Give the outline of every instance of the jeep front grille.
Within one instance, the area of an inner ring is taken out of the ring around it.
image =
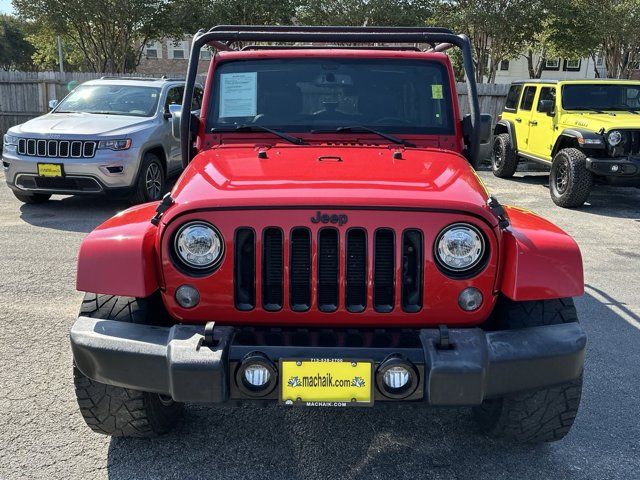
[[[278,311],[285,307],[295,312],[309,311],[313,306],[323,312],[333,312],[342,308],[351,313],[363,312],[367,308],[368,298],[372,298],[372,307],[378,313],[389,313],[397,307],[408,313],[415,313],[421,310],[423,299],[424,246],[422,231],[410,228],[399,233],[390,228],[379,228],[370,236],[365,228],[350,228],[345,233],[330,227],[320,229],[313,240],[311,231],[305,227],[295,227],[290,230],[286,239],[282,228],[270,227],[261,231],[261,263],[260,286],[256,286],[256,233],[251,228],[240,228],[235,232],[234,249],[234,296],[236,309],[246,311],[256,308],[256,298],[260,299],[263,311]],[[401,285],[396,286],[396,271],[399,266]],[[344,306],[340,305],[340,288],[344,288]],[[285,288],[289,293],[289,305],[284,306]],[[397,248],[401,248],[400,265],[396,262]],[[371,245],[373,257],[370,265],[367,257]],[[400,288],[399,305],[396,305],[396,288]],[[341,268],[344,267],[344,281],[340,282]],[[316,298],[312,299],[314,284]]]
[[[18,154],[28,156],[36,156],[42,158],[90,158],[94,157],[97,146],[96,141],[34,139],[20,138],[18,144]]]

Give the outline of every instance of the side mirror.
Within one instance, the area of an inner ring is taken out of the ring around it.
[[[169,112],[165,114],[165,118],[170,118],[171,122],[171,127],[172,135],[175,140],[180,140],[180,127],[181,109],[181,105],[175,104],[169,104]]]
[[[489,143],[491,139],[492,129],[492,123],[493,119],[490,114],[480,114],[479,136],[481,145]]]
[[[59,103],[58,100],[54,99],[48,102],[48,106],[50,110],[53,110],[58,104]]]
[[[542,113],[546,113],[547,115],[552,116],[555,114],[554,109],[554,101],[552,100],[540,100],[538,108],[538,111]]]

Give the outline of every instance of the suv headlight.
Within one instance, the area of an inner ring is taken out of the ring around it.
[[[618,130],[613,130],[607,134],[607,140],[608,144],[612,147],[615,147],[619,145],[623,140],[623,133]]]
[[[6,133],[3,137],[3,150],[7,152],[8,153],[15,153],[17,149],[19,138],[15,136],[7,134]]]
[[[129,149],[131,146],[131,139],[122,139],[120,140],[105,140],[99,141],[98,145],[98,149],[107,149],[116,150],[116,151]]]
[[[209,270],[216,267],[222,259],[224,252],[224,245],[222,236],[215,226],[202,221],[193,221],[185,224],[178,230],[174,237],[173,245],[175,258],[185,267],[199,271]]]
[[[436,260],[439,265],[445,272],[455,274],[463,273],[468,271],[479,265],[485,256],[486,248],[484,236],[477,228],[469,224],[462,223],[458,223],[449,226],[442,230],[436,239],[434,247]]]

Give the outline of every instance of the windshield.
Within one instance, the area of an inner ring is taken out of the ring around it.
[[[574,85],[564,85],[562,93],[562,108],[566,110],[591,110],[595,111],[610,110],[636,110],[640,109],[640,84],[576,84]]]
[[[239,61],[233,61],[220,64],[215,71],[214,88],[208,118],[207,128],[227,129],[234,126],[255,124],[282,131],[301,132],[333,130],[342,127],[355,125],[369,127],[381,132],[443,134],[454,133],[451,95],[446,67],[439,62],[389,59],[320,58],[316,59],[295,58]]]
[[[154,116],[160,94],[160,88],[122,85],[82,85],[73,90],[58,106],[53,113],[74,113],[79,112],[101,114],[138,116],[147,117]]]

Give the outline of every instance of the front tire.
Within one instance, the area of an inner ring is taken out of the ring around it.
[[[574,148],[567,148],[559,151],[554,158],[552,162],[549,187],[553,202],[557,205],[566,208],[573,208],[582,206],[588,198],[594,182],[592,173],[586,169],[586,157],[584,153],[578,149]]]
[[[473,416],[481,431],[491,436],[504,438],[520,443],[537,443],[558,441],[565,437],[572,427],[579,408],[582,389],[582,375],[575,380],[551,387],[509,395],[501,398],[485,400],[482,405],[473,408]],[[496,311],[500,328],[515,329],[556,324],[577,322],[578,318],[572,298],[538,301],[512,302],[502,298]]]
[[[15,197],[20,201],[26,204],[40,204],[45,202],[49,200],[52,194],[41,194],[37,193],[35,194],[23,194],[12,190]]]
[[[182,421],[183,406],[170,398],[162,395],[104,384],[88,378],[74,365],[73,369],[76,398],[82,415],[87,425],[95,432],[106,435],[125,437],[150,437],[167,433]],[[82,316],[135,323],[149,323],[152,319],[156,319],[159,306],[156,298],[141,299],[86,293],[80,312]]]
[[[158,156],[152,153],[146,153],[143,158],[138,175],[134,191],[131,197],[131,203],[138,204],[160,200],[164,192],[166,179],[164,168],[162,162]]]
[[[493,144],[492,169],[494,175],[500,178],[509,178],[513,176],[517,169],[518,161],[516,153],[512,145],[510,135],[506,133],[495,135]]]

